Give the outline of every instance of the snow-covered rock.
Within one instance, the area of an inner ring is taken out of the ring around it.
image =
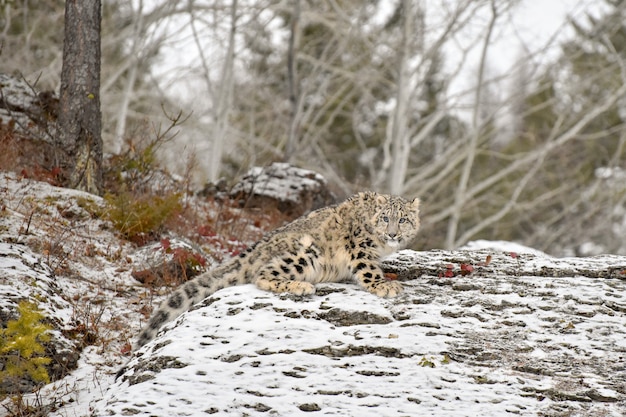
[[[563,260],[529,254],[482,250],[478,251],[401,252],[385,263],[385,269],[405,281],[405,294],[393,300],[378,298],[349,284],[321,284],[313,297],[298,297],[261,292],[252,285],[223,289],[168,325],[155,340],[137,351],[121,375],[95,406],[91,416],[126,415],[195,415],[212,414],[227,416],[303,415],[310,412],[326,415],[355,416],[393,416],[412,415],[469,416],[536,415],[559,416],[587,415],[622,416],[626,406],[626,301],[626,257]]]
[[[68,339],[63,332],[70,324],[70,319],[72,312],[70,304],[61,296],[62,290],[57,284],[50,268],[24,244],[0,242],[0,327],[6,327],[7,321],[18,319],[17,309],[20,302],[26,300],[35,305],[42,312],[46,319],[46,323],[52,327],[51,340],[43,344],[46,350],[46,355],[51,358],[51,363],[46,367],[51,380],[56,380],[65,376],[77,367],[80,349],[80,344],[75,340]],[[37,384],[28,377],[7,379],[0,384],[0,393],[5,392],[15,393],[32,391]],[[0,228],[4,219],[0,216]],[[0,358],[0,370],[4,364]]]
[[[263,208],[269,208],[274,207],[294,218],[308,212],[334,203],[335,198],[328,188],[327,182],[324,177],[316,172],[296,167],[286,163],[274,163],[266,167],[254,167],[231,189],[230,196],[241,200],[243,206],[250,208],[258,207]]]
[[[84,397],[81,384],[77,384],[76,372],[95,369],[86,357],[97,358],[96,362],[108,362],[112,368],[116,366],[115,357],[108,350],[120,347],[119,336],[125,337],[140,324],[126,317],[134,315],[127,299],[119,297],[134,281],[130,276],[130,270],[124,273],[121,269],[126,259],[118,237],[104,221],[94,218],[88,209],[103,205],[102,199],[87,193],[52,186],[46,183],[28,180],[12,173],[0,173],[0,326],[17,317],[17,306],[20,301],[26,300],[36,304],[45,317],[45,322],[53,327],[50,342],[45,344],[45,355],[53,361],[46,367],[53,383],[37,393],[31,404],[49,403],[45,392],[53,391],[54,409],[62,397],[75,395],[79,390]],[[5,387],[10,392],[33,391],[34,384],[25,377],[18,386]],[[93,383],[94,374],[85,377],[86,381]],[[7,404],[1,403],[0,409],[8,412]],[[103,348],[96,354],[86,352],[98,352],[93,343]],[[125,318],[128,322],[121,326],[119,322]],[[0,368],[4,359],[0,358]],[[134,317],[142,316],[136,312]]]
[[[0,124],[12,125],[17,132],[29,134],[36,133],[36,136],[51,143],[55,133],[53,124],[50,120],[56,120],[58,113],[58,99],[53,92],[42,92],[38,91],[24,80],[7,74],[0,73]]]

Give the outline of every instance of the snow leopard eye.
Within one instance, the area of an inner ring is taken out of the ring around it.
[[[382,219],[386,224],[387,222],[388,224],[389,220],[388,216],[383,216]]]
[[[401,224],[405,222],[406,222],[407,219],[403,217],[399,219],[399,223]]]

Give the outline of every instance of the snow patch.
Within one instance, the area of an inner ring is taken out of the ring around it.
[[[457,249],[462,250],[473,250],[490,249],[496,251],[525,254],[531,254],[538,256],[548,257],[549,255],[543,252],[523,245],[518,243],[506,241],[475,240],[477,241],[471,241]]]
[[[286,163],[274,163],[268,167],[252,167],[240,182],[233,187],[230,195],[236,195],[240,193],[257,195],[272,198],[281,201],[288,201],[294,203],[300,202],[303,191],[316,191],[322,186],[326,187],[326,181],[324,177],[316,172],[296,167]]]

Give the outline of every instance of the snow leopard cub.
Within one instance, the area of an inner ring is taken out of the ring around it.
[[[139,336],[137,345],[142,346],[153,338],[164,323],[172,320],[198,302],[225,287],[250,283],[255,283],[259,288],[279,293],[287,292],[299,295],[313,294],[315,290],[314,284],[322,282],[336,282],[352,277],[366,290],[381,297],[394,297],[402,293],[402,286],[399,282],[386,279],[379,265],[382,258],[408,245],[415,237],[420,226],[419,213],[420,199],[409,201],[401,197],[385,195],[372,192],[360,192],[337,205],[316,210],[272,232],[237,257],[185,283],[161,304]]]

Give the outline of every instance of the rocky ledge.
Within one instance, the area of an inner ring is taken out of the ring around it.
[[[379,299],[349,283],[320,285],[312,297],[269,294],[249,285],[221,290],[169,325],[156,339],[136,352],[118,379],[95,406],[91,415],[151,415],[290,416],[303,414],[345,416],[475,416],[531,415],[550,416],[623,416],[626,409],[626,257],[609,256],[590,258],[557,259],[539,255],[483,249],[470,251],[401,252],[384,264],[390,278],[403,279],[406,292],[396,299]]]

